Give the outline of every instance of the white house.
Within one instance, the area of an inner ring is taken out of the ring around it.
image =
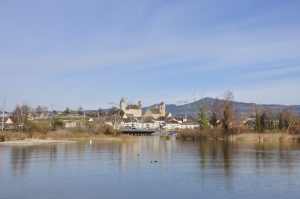
[[[65,125],[66,128],[75,128],[76,126],[76,122],[67,122]]]
[[[174,122],[167,122],[164,127],[165,127],[166,130],[178,130],[182,128],[180,127],[182,127],[180,123]]]
[[[181,124],[181,129],[194,129],[199,128],[199,124],[194,123],[190,122],[185,122]]]
[[[11,130],[15,128],[16,127],[14,123],[11,119],[10,117],[6,117],[5,119],[4,117],[4,128],[7,130]],[[1,128],[2,125],[2,119],[1,117],[0,126]]]
[[[160,125],[158,123],[152,122],[150,123],[143,123],[143,128],[148,129],[156,129],[160,128]]]
[[[142,129],[143,126],[142,123],[138,122],[125,122],[121,125],[123,125],[123,127],[133,129]]]

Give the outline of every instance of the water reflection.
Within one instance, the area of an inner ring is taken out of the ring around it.
[[[200,169],[204,170],[208,167],[218,169],[222,168],[225,176],[229,177],[234,174],[233,168],[238,167],[241,162],[250,159],[255,160],[254,165],[256,169],[277,167],[282,168],[287,168],[292,171],[294,163],[298,163],[299,144],[255,144],[251,145],[226,142],[205,142],[197,143],[193,142],[165,141],[158,138],[138,138],[137,140],[123,141],[103,141],[95,142],[91,145],[87,142],[79,142],[75,144],[56,144],[25,146],[9,146],[10,164],[13,174],[17,175],[26,173],[26,169],[30,166],[31,162],[46,162],[51,165],[59,159],[61,161],[70,161],[74,160],[81,161],[93,159],[98,161],[110,159],[112,161],[117,160],[120,170],[126,169],[126,166],[137,166],[143,162],[151,163],[151,161],[158,161],[160,165],[168,164],[176,158],[185,158],[177,155],[189,154],[189,158],[195,158],[199,157]],[[198,156],[195,151],[198,147]]]
[[[30,167],[30,163],[33,161],[45,161],[49,163],[51,165],[53,161],[57,160],[56,159],[57,153],[57,145],[38,145],[34,146],[14,146],[10,147],[10,167],[12,170],[14,175],[24,175],[26,172],[26,168]]]
[[[219,192],[231,194],[246,182],[255,187],[257,183],[271,183],[267,180],[270,176],[274,180],[287,179],[279,183],[283,188],[288,189],[287,184],[292,187],[300,185],[298,181],[300,165],[299,144],[254,144],[223,142],[185,142],[173,140],[161,140],[157,137],[139,137],[132,140],[114,140],[87,142],[25,146],[0,146],[0,185],[0,196],[2,191],[9,193],[10,187],[27,186],[22,183],[29,179],[39,179],[41,184],[46,183],[40,177],[42,176],[49,180],[66,187],[66,192],[70,191],[66,185],[66,179],[81,178],[88,185],[77,183],[81,186],[92,186],[88,183],[104,184],[104,187],[110,186],[126,186],[130,190],[129,184],[140,186],[150,183],[153,190],[158,189],[162,186],[176,186],[180,187],[188,184],[190,189],[198,192],[199,186],[204,189],[213,185],[220,188]],[[138,178],[141,185],[134,183]],[[17,181],[11,177],[18,177]]]

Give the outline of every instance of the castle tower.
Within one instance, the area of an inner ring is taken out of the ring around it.
[[[165,103],[163,102],[161,102],[159,108],[162,115],[163,116],[165,116],[166,113],[165,108]]]
[[[125,113],[126,107],[126,99],[125,101],[124,97],[122,97],[120,103],[120,110],[123,110]]]
[[[141,101],[138,101],[138,105],[141,110],[142,108],[142,106]]]

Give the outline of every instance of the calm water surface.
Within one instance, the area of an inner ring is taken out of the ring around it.
[[[280,145],[236,144],[221,142],[211,142],[203,143],[174,141],[176,140],[161,140],[157,137],[140,137],[136,140],[120,141],[108,141],[69,143],[28,146],[6,146],[0,145],[0,198],[20,198],[24,199],[45,198],[87,198],[211,198],[300,198],[300,148],[299,144]]]

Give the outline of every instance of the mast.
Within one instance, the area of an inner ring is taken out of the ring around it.
[[[2,117],[2,131],[4,131],[4,121],[5,107],[5,92],[3,92],[3,104]]]

